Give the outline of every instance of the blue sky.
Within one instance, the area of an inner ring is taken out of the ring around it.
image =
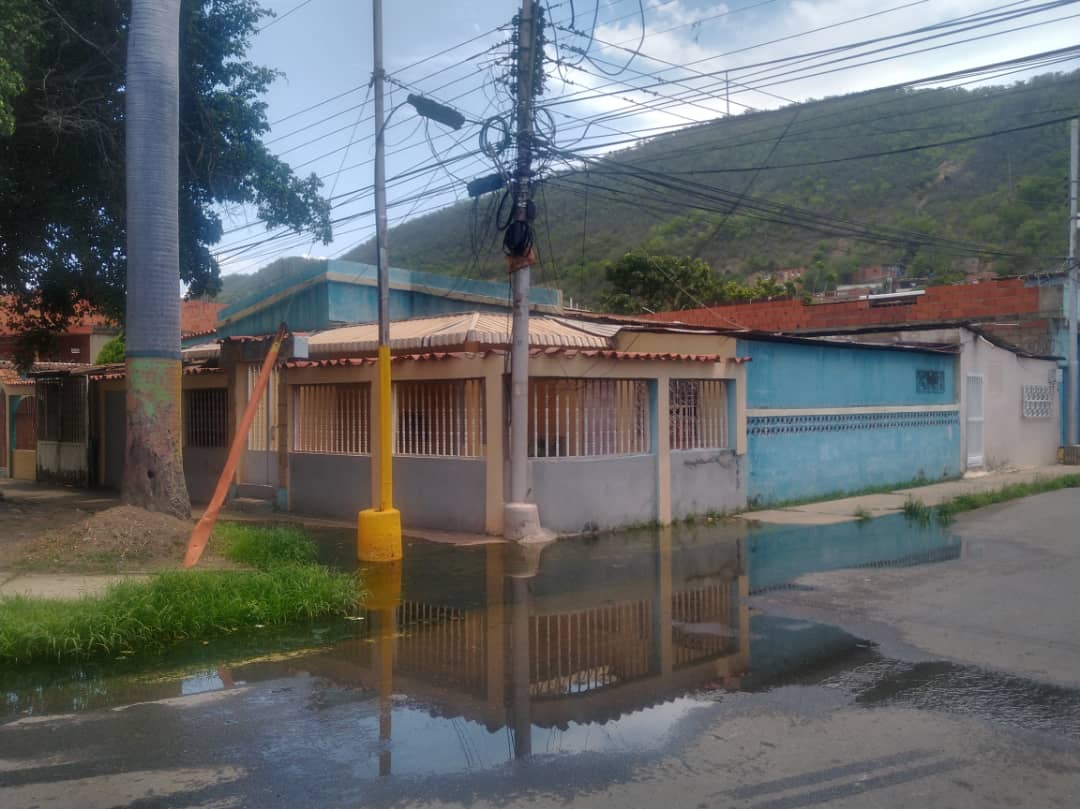
[[[801,55],[971,15],[1025,11],[1042,4],[1038,0],[733,0],[729,3],[686,0],[611,0],[599,0],[597,34],[589,53],[597,61],[553,71],[546,94],[560,146],[593,147],[720,117],[727,111],[723,71],[731,71],[731,114],[879,86],[1075,44],[1080,3],[886,52],[910,55],[852,68],[869,57],[834,63],[846,54],[798,60]],[[264,140],[301,174],[317,173],[335,198],[335,217],[353,217],[336,227],[334,243],[324,246],[299,237],[285,237],[263,245],[252,244],[269,236],[253,211],[237,208],[225,211],[227,233],[218,252],[225,273],[251,271],[282,255],[337,256],[370,237],[373,130],[367,86],[372,67],[371,0],[264,0],[264,5],[281,14],[295,10],[257,34],[251,53],[253,61],[285,72],[266,98],[272,128]],[[506,27],[520,4],[511,0],[448,3],[419,0],[384,0],[386,70],[398,82],[455,105],[474,122],[509,110],[509,99],[492,81],[503,72],[496,59],[507,55]],[[393,225],[464,196],[463,181],[494,171],[488,158],[476,154],[478,126],[468,126],[457,134],[418,120],[409,106],[397,111],[387,132],[390,220]],[[577,60],[567,45],[583,47],[587,40],[572,30],[588,31],[597,8],[590,0],[551,0],[548,16],[556,22],[565,61]],[[601,73],[618,71],[642,37],[641,9],[645,9],[644,44],[625,72],[611,79]],[[400,104],[409,90],[391,85],[387,109]],[[664,100],[704,89],[686,104]],[[650,87],[656,74],[679,82]],[[615,116],[585,131],[583,121]],[[958,40],[995,33],[1000,35],[958,45]],[[398,174],[414,170],[415,177],[393,181]],[[950,47],[909,54],[942,43]],[[445,170],[433,166],[450,158]],[[810,65],[831,62],[811,72]],[[1076,68],[1074,61],[1055,69]]]

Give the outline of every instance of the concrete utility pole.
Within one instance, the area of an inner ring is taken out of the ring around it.
[[[513,311],[511,357],[510,468],[510,500],[504,506],[504,535],[507,539],[522,540],[541,536],[537,505],[528,502],[528,434],[529,317],[530,265],[536,260],[532,245],[531,210],[531,178],[535,77],[537,65],[536,28],[538,6],[534,0],[522,0],[518,23],[516,102],[516,145],[517,151],[513,217],[503,239],[509,270],[513,275]]]
[[[392,434],[389,311],[389,258],[388,254],[385,173],[385,135],[382,0],[373,0],[374,67],[372,77],[374,101],[375,145],[374,180],[379,313],[378,334],[378,438],[379,501],[376,508],[366,509],[358,513],[358,559],[369,562],[398,561],[402,556],[401,523],[400,512],[392,507]]]
[[[1073,446],[1080,442],[1078,435],[1078,421],[1080,414],[1080,366],[1078,361],[1077,330],[1078,290],[1080,283],[1080,269],[1078,265],[1077,251],[1078,229],[1080,225],[1078,214],[1078,167],[1080,147],[1080,119],[1072,119],[1070,126],[1070,167],[1069,190],[1070,204],[1069,221],[1068,264],[1066,304],[1067,308],[1068,340],[1067,355],[1068,361],[1066,403],[1067,410],[1066,427],[1066,443]]]

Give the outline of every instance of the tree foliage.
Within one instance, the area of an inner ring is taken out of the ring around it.
[[[26,353],[62,327],[81,299],[121,321],[125,286],[124,80],[130,3],[123,0],[53,0],[31,4],[25,0],[0,0],[0,9],[18,8],[34,37],[11,59],[0,62],[0,293],[14,294],[28,334]],[[220,286],[219,269],[209,250],[224,234],[219,206],[252,204],[269,225],[310,232],[324,242],[330,239],[329,203],[320,196],[321,181],[314,175],[302,179],[266,148],[259,137],[269,129],[263,95],[279,74],[247,59],[248,47],[260,21],[269,14],[253,0],[183,0],[180,28],[180,236],[181,278],[193,295],[214,294]],[[0,18],[0,44],[8,37],[6,18]],[[4,110],[8,110],[14,126],[4,135]]]
[[[744,283],[732,277],[718,277],[705,261],[693,258],[649,254],[640,251],[627,254],[607,265],[605,273],[610,290],[601,304],[606,311],[629,314],[689,309],[722,304],[792,297],[798,292],[793,284],[781,284],[769,276],[760,277],[752,283]]]
[[[111,339],[102,346],[95,360],[97,364],[107,364],[124,363],[126,354],[126,345],[124,336],[121,334]]]

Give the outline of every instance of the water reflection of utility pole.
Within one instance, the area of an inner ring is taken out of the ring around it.
[[[393,658],[394,635],[396,630],[395,609],[379,609],[374,613],[377,623],[376,659],[378,675],[379,713],[379,776],[389,776],[392,772],[392,755],[391,751],[392,733]]]
[[[392,772],[392,710],[394,647],[397,630],[397,609],[401,602],[402,569],[399,561],[365,565],[361,573],[369,594],[367,601],[369,616],[374,622],[374,668],[377,677],[379,716],[379,776],[389,776]]]
[[[531,755],[530,668],[529,625],[530,603],[529,578],[510,576],[511,598],[511,701],[512,725],[514,733],[514,758],[522,758]]]

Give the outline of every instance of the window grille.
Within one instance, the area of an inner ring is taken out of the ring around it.
[[[1022,385],[1022,417],[1027,418],[1050,418],[1053,414],[1053,402],[1054,388],[1049,385]]]
[[[277,447],[278,385],[279,380],[278,371],[275,367],[271,372],[267,388],[258,403],[253,421],[249,430],[247,448],[253,451],[275,451]],[[255,387],[261,371],[261,364],[249,364],[247,374],[247,389],[249,400],[254,394]]]
[[[222,448],[228,445],[228,397],[227,390],[223,388],[185,390],[185,446],[199,448]]]
[[[370,453],[370,386],[366,383],[315,384],[295,386],[295,452],[348,455],[364,455]]]
[[[51,379],[41,379],[35,384],[37,441],[84,443],[86,439],[86,398],[87,380],[85,375]]]
[[[394,383],[395,433],[394,453],[400,455],[447,457],[482,457],[484,441],[484,392],[482,380],[440,380]]]
[[[670,443],[671,450],[683,450],[724,448],[728,447],[726,386],[724,380],[671,380],[669,387]]]
[[[529,386],[529,408],[530,418],[529,449],[532,457],[591,457],[649,453],[650,447],[648,382],[641,380],[533,379]]]

